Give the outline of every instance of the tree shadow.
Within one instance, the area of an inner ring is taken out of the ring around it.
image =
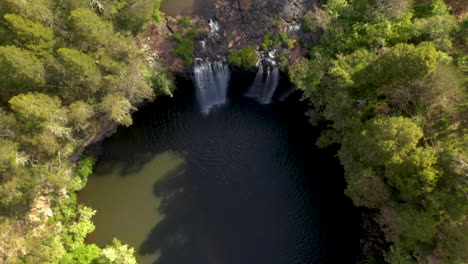
[[[225,264],[254,263],[290,263],[296,262],[324,263],[323,235],[321,231],[318,207],[308,189],[302,187],[301,179],[294,179],[295,183],[291,184],[291,180],[287,175],[291,173],[290,167],[297,165],[293,160],[286,161],[290,166],[274,166],[270,163],[262,164],[248,152],[238,151],[246,157],[236,157],[236,166],[232,167],[232,159],[216,160],[215,165],[209,166],[193,157],[186,157],[187,162],[169,177],[165,177],[154,184],[153,192],[156,197],[162,201],[157,211],[165,217],[151,231],[144,242],[137,250],[140,255],[151,255],[159,252],[159,257],[154,264],[178,264],[191,263],[198,264],[221,263]],[[254,153],[262,153],[266,160],[281,158],[282,153],[265,149],[261,144],[257,147],[253,143],[250,147],[258,148]],[[223,169],[230,169],[230,176],[225,177]]]
[[[323,156],[332,156],[337,150],[326,153],[313,147],[318,131],[310,128],[301,108],[296,114],[298,98],[291,98],[282,105],[272,106],[249,105],[248,100],[234,100],[229,107],[219,109],[207,117],[192,113],[196,107],[173,113],[169,106],[161,105],[147,108],[136,115],[135,122],[144,125],[121,129],[115,136],[108,140],[103,157],[110,166],[98,166],[101,171],[109,170],[116,171],[123,177],[138,172],[155,156],[169,149],[182,154],[185,162],[156,181],[153,186],[153,194],[160,203],[155,210],[164,217],[147,233],[144,242],[136,249],[140,256],[160,255],[155,264],[215,264],[264,263],[274,264],[293,263],[341,263],[324,261],[332,259],[345,259],[349,256],[346,247],[355,250],[348,242],[356,238],[345,229],[351,226],[351,215],[341,211],[343,206],[342,172],[337,163],[328,161]],[[327,245],[323,236],[336,241]],[[180,139],[170,138],[177,132]],[[187,108],[187,104],[180,103],[181,107]],[[331,253],[335,258],[328,258]]]

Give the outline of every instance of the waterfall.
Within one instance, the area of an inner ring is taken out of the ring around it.
[[[196,88],[196,94],[202,113],[208,114],[214,105],[221,105],[225,103],[227,99],[227,91],[230,78],[230,71],[228,65],[223,61],[210,62],[208,61],[199,60],[195,64],[192,73],[193,78]]]
[[[278,101],[282,102],[286,100],[289,96],[293,94],[297,89],[295,86],[291,86],[288,90],[284,91],[279,95],[278,100]]]
[[[294,22],[290,24],[287,27],[289,32],[296,32],[300,30],[302,26],[302,24],[297,22]]]
[[[218,32],[219,30],[219,26],[217,22],[211,19],[209,21],[210,33],[213,34]]]
[[[247,97],[254,98],[260,103],[264,104],[268,104],[272,102],[272,99],[278,85],[279,81],[279,69],[276,64],[272,61],[264,61],[263,63],[261,62],[255,78],[252,84],[245,95]]]
[[[219,28],[218,22],[214,21],[215,20],[210,19],[208,25],[209,23],[210,31],[208,34],[208,37],[211,38],[212,38],[218,35],[219,30],[220,32],[220,26]]]

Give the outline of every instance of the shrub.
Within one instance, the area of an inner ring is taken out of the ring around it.
[[[286,47],[291,48],[293,45],[293,41],[290,39],[284,39],[283,42]]]
[[[38,58],[30,53],[26,50],[13,46],[0,46],[0,89],[2,92],[2,96],[14,94],[21,92],[24,92],[35,87],[42,86],[45,82],[45,72],[43,64]]]
[[[273,23],[274,26],[278,28],[279,28],[281,24],[281,20],[275,20]]]
[[[181,36],[182,35],[175,33],[172,37],[177,43],[176,49],[172,50],[172,54],[176,57],[180,58],[183,60],[185,65],[187,66],[191,65],[193,60],[192,57],[194,50],[194,43],[193,39],[189,38],[185,38]]]
[[[89,156],[83,156],[77,163],[75,168],[74,168],[73,172],[75,176],[80,178],[81,182],[79,189],[83,188],[86,184],[87,182],[88,176],[92,174],[94,165],[96,160],[93,157]]]
[[[151,0],[139,0],[137,1],[127,1],[126,5],[121,8],[119,14],[118,12],[117,20],[122,28],[129,30],[135,31],[144,27],[146,24],[154,14],[154,11],[157,10],[157,6],[159,5],[159,1]]]
[[[156,9],[155,9],[153,13],[153,19],[154,19],[156,23],[161,23],[164,17],[163,13]]]
[[[193,28],[188,29],[186,33],[186,35],[188,38],[195,39],[198,35],[197,29],[195,27],[191,27]]]
[[[245,47],[247,48],[232,51],[230,55],[228,57],[228,62],[246,71],[252,69],[256,64],[258,59],[258,55],[255,52],[255,48],[252,46]]]
[[[278,36],[280,40],[284,40],[288,39],[288,34],[284,32],[280,33],[279,32]]]
[[[185,16],[179,21],[179,25],[183,26],[181,27],[186,27],[190,26],[191,22],[190,18],[186,16]]]

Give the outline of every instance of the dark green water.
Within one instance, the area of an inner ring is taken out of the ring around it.
[[[359,250],[359,220],[357,211],[343,194],[344,185],[342,171],[331,150],[319,150],[313,145],[319,131],[309,125],[304,115],[304,107],[295,94],[283,102],[276,102],[270,105],[262,105],[239,95],[252,81],[254,76],[234,74],[231,79],[229,101],[226,105],[216,108],[206,117],[200,113],[192,85],[189,81],[179,81],[179,90],[174,98],[161,98],[137,112],[134,117],[134,125],[129,128],[120,128],[116,134],[103,143],[103,153],[87,186],[79,195],[80,200],[99,211],[93,219],[96,227],[89,240],[103,246],[115,237],[135,247],[140,263],[175,264],[233,264],[352,263]],[[280,83],[275,99],[287,92],[288,84]]]

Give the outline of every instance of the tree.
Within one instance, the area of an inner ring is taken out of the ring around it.
[[[27,253],[22,259],[24,263],[32,263],[43,264],[58,263],[66,254],[65,250],[59,236],[57,236],[52,233],[45,231],[40,232],[41,239],[38,239],[33,236],[33,234],[28,234],[25,240],[26,248],[25,252]]]
[[[50,51],[53,47],[55,43],[53,30],[49,27],[45,26],[40,23],[30,20],[18,15],[14,14],[6,14],[4,18],[10,30],[15,37],[15,41],[20,41],[25,47],[36,55],[40,55],[44,53],[44,51]]]
[[[13,0],[2,0],[0,3],[0,17],[2,17],[6,14],[19,14],[29,19],[43,23],[47,25],[52,25],[55,17],[53,11],[54,0],[25,0],[21,1]]]
[[[71,129],[67,127],[68,118],[67,115],[67,109],[61,106],[61,100],[56,97],[52,97],[39,93],[29,93],[27,94],[21,94],[10,99],[9,103],[11,108],[14,112],[18,120],[22,122],[21,141],[31,146],[31,153],[39,154],[44,153],[50,155],[54,154],[61,148],[60,139],[66,139],[71,140]]]
[[[174,91],[175,87],[173,81],[173,77],[170,72],[163,70],[158,70],[152,77],[152,81],[154,81],[154,87],[155,91],[166,94],[167,95],[172,96],[172,92]]]
[[[413,0],[402,0],[398,1],[386,0],[375,0],[374,3],[369,5],[366,11],[366,16],[372,21],[395,20],[401,19],[408,15],[411,11],[412,6],[413,4]]]
[[[100,73],[93,59],[87,55],[79,51],[74,49],[64,48],[59,48],[57,52],[61,60],[72,77],[72,81],[80,85],[80,84],[86,89],[85,91],[89,93],[93,93],[100,89],[98,85],[100,81]],[[74,91],[76,92],[82,92],[84,91]]]
[[[418,262],[410,255],[400,248],[399,247],[391,246],[390,251],[386,254],[385,259],[389,264],[418,264]]]
[[[63,239],[66,240],[65,243],[66,246],[69,247],[69,251],[72,252],[78,247],[82,246],[86,235],[94,231],[95,227],[91,220],[92,216],[96,213],[96,211],[86,206],[78,205],[78,221],[73,221],[67,229],[67,232]]]
[[[99,123],[103,119],[112,119],[127,125],[131,124],[132,105],[154,97],[151,86],[157,77],[153,70],[157,71],[162,67],[155,61],[146,61],[149,55],[142,52],[136,44],[134,36],[128,32],[120,30],[114,32],[113,26],[124,20],[117,21],[119,16],[135,26],[141,24],[153,10],[146,10],[153,0],[99,0],[95,1],[71,0],[0,0],[0,105],[0,188],[0,262],[15,263],[60,264],[96,264],[100,260],[105,263],[135,263],[132,250],[117,242],[102,253],[98,246],[84,243],[84,237],[94,229],[91,219],[92,210],[77,205],[76,192],[84,186],[93,164],[92,159],[81,159],[74,171],[70,156],[79,152],[88,142],[89,133],[102,129]],[[170,86],[167,78],[159,82],[162,90],[168,90]],[[109,12],[100,8],[110,7]]]
[[[421,39],[428,40],[432,41],[437,48],[445,52],[448,52],[452,51],[452,42],[450,36],[456,25],[456,21],[454,17],[447,13],[447,14],[418,19],[415,20],[413,26],[413,33],[416,38]]]
[[[407,250],[412,251],[423,244],[428,245],[433,245],[433,238],[437,230],[437,224],[431,212],[421,209],[417,209],[410,205],[394,205],[393,207],[389,206],[382,207],[382,215],[380,220],[392,230],[390,239],[398,246]]]
[[[383,84],[387,84],[404,81],[408,81],[427,76],[435,70],[442,57],[433,44],[429,42],[423,42],[416,46],[409,44],[398,44],[390,49],[377,60],[375,64],[371,65],[369,71],[363,71],[362,74],[369,76],[367,83],[371,85],[379,86]],[[360,79],[365,80],[364,76]]]
[[[140,103],[146,100],[152,100],[154,97],[154,93],[150,83],[155,83],[150,79],[154,73],[146,69],[146,66],[135,62],[131,67],[127,67],[121,72],[119,76],[110,75],[106,76],[106,82],[104,88],[110,93],[117,94],[121,94],[125,96],[131,103]]]
[[[423,109],[429,115],[435,111],[453,109],[463,97],[462,78],[458,70],[452,65],[446,65],[441,63],[429,76],[406,82],[385,86],[382,89],[383,94],[386,96],[391,104],[404,111],[411,114],[418,114],[417,110]]]
[[[97,260],[100,256],[101,251],[99,247],[97,245],[93,244],[87,244],[84,243],[80,244],[66,255],[60,261],[61,264],[73,264],[77,263],[84,264],[95,264]]]
[[[361,130],[354,132],[350,132],[345,138],[342,145],[345,146],[345,151],[351,151],[357,160],[369,166],[382,166],[391,163],[395,163],[402,162],[410,152],[416,148],[416,146],[423,135],[421,128],[409,119],[402,117],[386,117],[382,118],[375,118],[365,123]],[[340,156],[342,155],[340,150]]]
[[[428,147],[424,148],[419,147],[414,149],[404,157],[404,159],[397,162],[390,162],[386,167],[385,175],[389,184],[399,190],[402,198],[409,198],[420,195],[426,192],[431,192],[433,189],[440,174],[440,171],[435,168],[437,160],[434,149]]]
[[[228,62],[240,68],[245,71],[251,70],[256,64],[258,59],[258,55],[255,53],[255,49],[252,45],[242,49],[237,50],[233,50],[229,55],[228,58]]]
[[[45,84],[45,71],[42,62],[36,57],[27,51],[13,46],[0,46],[0,88],[3,92],[0,96],[3,97],[8,98],[15,94],[29,91]]]
[[[103,264],[137,264],[136,260],[134,256],[134,249],[122,244],[118,239],[114,238],[113,240],[113,244],[107,246],[102,250],[100,260],[99,258],[98,263]]]
[[[347,187],[344,193],[351,198],[355,206],[364,206],[370,208],[380,208],[384,202],[390,199],[390,193],[381,176],[374,171],[370,168],[364,168],[358,171],[352,170],[346,166],[346,171],[345,175],[347,183]]]
[[[443,259],[447,262],[444,263],[464,263],[468,262],[468,252],[465,250],[468,245],[468,224],[465,220],[464,222],[457,224],[451,223],[447,223],[442,226],[442,232],[438,235],[442,238],[438,242],[435,252],[442,255]]]
[[[79,8],[72,11],[69,17],[70,24],[71,30],[75,40],[82,50],[88,50],[90,49],[94,50],[100,47],[108,44],[114,37],[114,32],[112,28],[112,24],[108,22],[103,20],[95,13],[88,9],[83,8]]]
[[[290,74],[291,79],[304,93],[303,97],[311,102],[310,115],[312,122],[326,120],[327,129],[316,143],[321,146],[341,142],[339,157],[344,169],[347,186],[345,193],[352,199],[355,205],[379,209],[380,219],[379,224],[388,241],[394,244],[384,259],[391,264],[415,264],[421,262],[448,263],[466,263],[466,236],[461,235],[465,230],[468,186],[466,182],[466,127],[463,121],[466,114],[466,89],[462,88],[465,80],[451,62],[453,56],[460,71],[465,72],[466,34],[467,23],[458,21],[452,16],[443,0],[418,1],[408,0],[393,1],[389,0],[328,0],[316,18],[304,18],[303,30],[317,28],[323,31],[319,43],[311,45],[311,59],[293,65]]]
[[[0,172],[4,172],[8,170],[17,166],[18,165],[16,159],[17,159],[18,151],[18,144],[10,140],[8,140],[0,138]]]
[[[103,112],[107,113],[108,116],[113,120],[123,125],[128,126],[132,124],[132,120],[130,112],[135,109],[131,104],[127,98],[125,98],[123,94],[119,93],[115,94],[110,94],[106,96],[100,105]]]
[[[80,190],[85,187],[86,184],[88,179],[88,176],[92,174],[93,170],[93,166],[95,162],[95,159],[90,156],[85,156],[78,161],[76,166],[73,171],[74,176],[78,178],[79,185],[76,190]]]
[[[6,112],[5,110],[0,107],[0,137],[6,139],[13,139],[16,135],[16,129],[18,124],[17,123],[15,118],[10,112]]]
[[[42,124],[45,122],[55,122],[63,124],[67,121],[67,114],[66,109],[61,106],[61,100],[57,97],[51,97],[47,95],[40,93],[33,93],[32,92],[25,94],[21,94],[10,99],[9,102],[11,109],[16,113],[17,117],[25,122],[29,122],[33,124]]]
[[[192,64],[193,60],[192,58],[194,50],[194,42],[193,38],[183,37],[179,34],[175,34],[174,33],[173,38],[177,43],[177,45],[175,49],[173,49],[171,53],[176,57],[181,58],[186,66],[190,66]]]
[[[161,0],[127,0],[125,6],[119,10],[121,11],[117,15],[117,19],[122,28],[132,30],[136,30],[140,28],[146,24],[151,18],[153,14],[155,9],[159,4],[157,3]]]
[[[360,131],[352,132],[344,139],[342,148],[339,153],[340,159],[345,168],[348,183],[349,193],[356,198],[356,202],[361,204],[368,203],[368,207],[375,207],[387,198],[382,180],[377,177],[369,168],[384,168],[383,176],[388,180],[388,184],[396,189],[400,198],[405,199],[411,199],[424,193],[432,191],[440,174],[439,170],[434,167],[437,161],[434,150],[428,147],[417,147],[418,142],[422,137],[422,130],[408,118],[398,117],[386,117],[369,120]],[[368,196],[368,202],[357,202],[366,198],[362,195]],[[356,163],[361,163],[363,168],[357,167]]]
[[[70,104],[69,108],[70,110],[69,117],[72,123],[77,129],[84,130],[89,127],[90,124],[89,119],[93,116],[94,112],[92,106],[85,102],[81,101],[76,101],[71,104]]]

